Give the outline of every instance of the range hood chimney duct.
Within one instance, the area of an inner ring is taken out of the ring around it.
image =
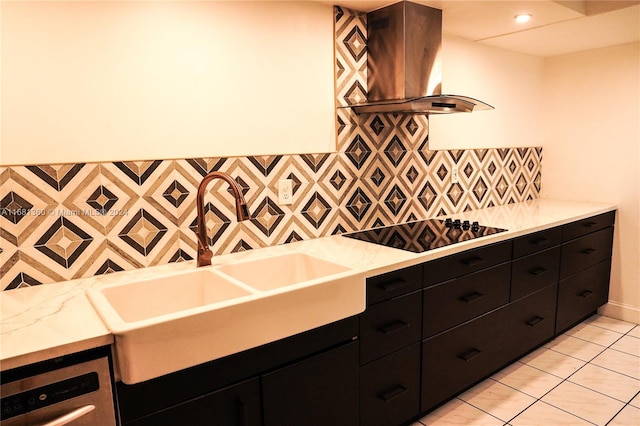
[[[492,109],[492,106],[473,98],[456,95],[442,95],[442,65],[441,61],[442,23],[442,10],[406,1],[402,1],[367,14],[368,28],[367,38],[368,62],[368,102],[349,106],[357,113],[392,113],[423,114],[463,112]]]

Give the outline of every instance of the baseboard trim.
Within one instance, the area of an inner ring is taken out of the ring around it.
[[[612,301],[611,301],[598,309],[598,313],[605,316],[624,321],[636,324],[640,324],[640,308],[633,306],[627,305]]]

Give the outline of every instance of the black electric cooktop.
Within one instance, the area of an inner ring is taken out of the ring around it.
[[[419,221],[377,228],[345,234],[343,236],[386,246],[418,253],[472,239],[506,231],[506,229],[482,226],[477,222],[473,222],[448,219],[444,220],[436,219]]]

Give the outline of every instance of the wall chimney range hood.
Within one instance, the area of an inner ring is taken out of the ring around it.
[[[349,105],[357,114],[370,113],[438,114],[495,109],[491,106],[472,97],[442,94],[442,74],[441,53],[442,31],[442,10],[406,1],[403,1],[374,11],[367,14],[368,28],[367,38],[368,62],[368,102]]]

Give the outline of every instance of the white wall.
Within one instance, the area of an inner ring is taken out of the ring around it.
[[[640,100],[640,42],[545,59],[544,72],[544,129],[531,129],[535,132],[540,130],[543,147],[543,168],[542,197],[615,203],[619,207],[615,233],[610,302],[604,310],[607,315],[640,323]]]
[[[443,38],[443,64],[442,93],[471,96],[494,106],[495,110],[443,115],[431,115],[429,121],[429,140],[431,149],[460,149],[541,146],[540,132],[535,131],[540,125],[543,101],[542,95],[543,73],[543,62],[542,58],[484,45],[446,34]]]
[[[0,164],[21,164],[177,158],[319,152],[335,151],[335,119],[333,21],[333,6],[307,2],[132,2],[28,2],[9,2],[1,1],[1,124]]]

